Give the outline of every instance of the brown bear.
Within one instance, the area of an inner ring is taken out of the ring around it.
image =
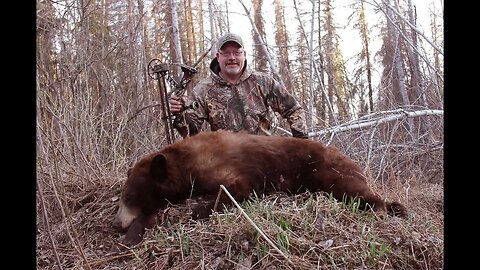
[[[386,202],[370,189],[359,165],[334,147],[325,145],[320,142],[308,139],[276,136],[265,136],[223,131],[204,132],[169,145],[159,151],[147,155],[139,160],[128,172],[128,176],[121,195],[118,212],[115,217],[113,226],[122,231],[127,231],[124,242],[130,246],[142,240],[145,227],[152,227],[158,210],[170,203],[176,203],[195,196],[217,195],[220,185],[224,185],[234,198],[238,201],[246,200],[254,190],[258,194],[274,191],[280,191],[296,194],[308,191],[324,191],[332,194],[338,200],[342,200],[345,196],[359,199],[363,209],[370,207],[374,210],[386,211],[390,215],[406,217],[406,208],[398,202]],[[231,201],[224,194],[220,201],[227,204]]]

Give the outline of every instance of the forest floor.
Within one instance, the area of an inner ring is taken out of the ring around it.
[[[48,227],[42,212],[41,200],[37,199],[37,269],[271,269],[444,269],[443,185],[430,183],[392,187],[376,187],[375,190],[388,200],[398,200],[408,208],[408,218],[402,219],[358,210],[354,204],[336,201],[320,193],[307,193],[291,196],[281,193],[255,197],[240,205],[258,228],[258,231],[236,207],[231,207],[221,214],[216,213],[204,220],[192,220],[185,204],[173,205],[158,213],[158,225],[147,231],[142,242],[134,247],[127,247],[122,244],[123,235],[113,230],[112,225],[122,185],[117,183],[112,186],[98,186],[75,194],[75,202],[63,207],[66,209],[48,217]],[[266,241],[262,234],[269,238],[271,242]]]

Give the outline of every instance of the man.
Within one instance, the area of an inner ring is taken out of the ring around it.
[[[195,86],[185,102],[178,97],[172,95],[169,100],[171,112],[175,114],[187,107],[184,114],[177,119],[175,126],[182,136],[188,135],[192,136],[200,132],[205,121],[209,123],[212,131],[222,129],[236,132],[243,131],[254,134],[270,135],[271,120],[269,107],[288,121],[293,136],[307,138],[307,131],[304,110],[295,98],[278,82],[269,75],[259,72],[253,72],[247,65],[246,54],[243,41],[239,35],[228,33],[219,38],[216,55],[210,64],[210,76],[202,80]]]

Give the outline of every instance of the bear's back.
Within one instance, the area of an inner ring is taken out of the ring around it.
[[[175,179],[170,181],[186,184],[190,183],[193,178],[202,190],[218,189],[219,184],[227,185],[237,181],[256,189],[266,181],[275,183],[281,180],[289,182],[297,181],[299,175],[312,171],[312,165],[316,166],[324,163],[322,154],[325,148],[322,144],[311,140],[277,136],[265,136],[242,133],[236,133],[225,131],[217,131],[213,132],[203,132],[170,146],[175,154],[170,160],[181,164],[181,171],[182,179]],[[283,183],[296,188],[296,183]]]

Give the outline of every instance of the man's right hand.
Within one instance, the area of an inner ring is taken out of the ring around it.
[[[180,98],[172,94],[169,98],[169,102],[170,112],[172,113],[176,113],[181,111],[183,107],[183,106],[182,102]]]

